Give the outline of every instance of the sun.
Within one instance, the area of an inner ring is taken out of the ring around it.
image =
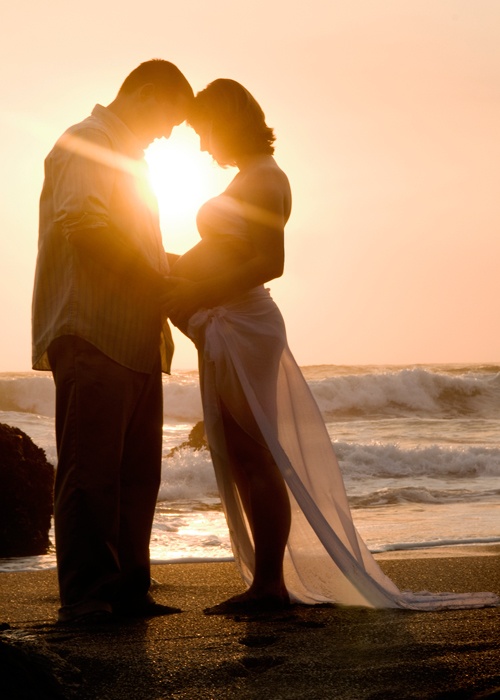
[[[182,254],[199,240],[196,228],[196,214],[201,205],[208,199],[222,192],[234,175],[234,171],[220,168],[207,153],[200,152],[198,136],[192,129],[183,124],[175,128],[170,138],[157,140],[147,148],[145,157],[149,167],[151,183],[157,197],[160,211],[160,222],[166,250]]]

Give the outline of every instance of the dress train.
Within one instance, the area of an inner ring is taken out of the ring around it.
[[[207,310],[201,309],[189,320],[188,333],[197,346],[200,360],[200,379],[205,425],[220,494],[228,525],[235,559],[244,581],[250,586],[253,576],[253,547],[251,534],[236,487],[230,476],[220,409],[221,401],[242,428],[256,439],[264,442],[277,464],[288,487],[292,512],[292,524],[284,562],[285,581],[292,601],[308,604],[322,603],[417,610],[432,610],[482,607],[500,605],[500,598],[492,593],[438,593],[401,591],[382,571],[363,541],[353,523],[341,473],[324,421],[314,398],[287,345],[285,328],[281,314],[265,288],[258,287],[226,305]]]

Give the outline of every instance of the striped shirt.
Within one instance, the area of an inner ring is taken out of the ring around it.
[[[76,231],[104,228],[110,229],[126,243],[131,243],[155,270],[165,275],[169,272],[161,238],[157,203],[149,184],[144,154],[134,135],[122,121],[107,108],[97,105],[87,119],[67,130],[57,142],[45,161],[45,178],[40,200],[39,238],[32,307],[32,360],[34,369],[51,370],[46,350],[55,338],[65,335],[75,335],[91,343],[113,360],[135,371],[151,372],[161,350],[163,372],[169,372],[173,349],[170,329],[160,310],[158,300],[147,286],[130,285],[126,277],[105,268],[81,253],[71,242],[71,234]]]

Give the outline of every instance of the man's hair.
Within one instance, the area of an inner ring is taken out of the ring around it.
[[[239,83],[230,79],[217,79],[197,94],[188,112],[188,123],[194,128],[206,123],[211,125],[214,133],[220,138],[232,156],[236,157],[244,155],[267,154],[273,154],[275,137],[273,129],[267,126],[264,112],[251,93]]]
[[[174,64],[162,59],[153,59],[142,63],[129,74],[121,86],[118,95],[126,95],[132,93],[143,85],[150,83],[154,85],[159,95],[166,97],[185,97],[191,101],[194,97],[194,93],[189,83],[185,77],[181,72]]]

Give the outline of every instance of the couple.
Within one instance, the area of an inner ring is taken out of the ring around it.
[[[56,545],[61,602],[59,621],[66,623],[108,620],[112,615],[149,617],[181,611],[155,602],[150,593],[149,539],[160,480],[163,420],[161,371],[169,372],[173,346],[166,316],[193,340],[198,350],[205,427],[236,561],[248,590],[204,612],[212,615],[283,609],[293,602],[419,609],[491,605],[499,601],[491,594],[414,594],[400,591],[382,572],[354,528],[338,464],[318,407],[287,346],[283,319],[263,284],[283,273],[284,229],[292,208],[289,182],[273,158],[274,135],[253,95],[233,80],[216,80],[195,97],[187,80],[173,64],[159,59],[142,63],[127,78],[109,107],[95,106],[92,115],[63,134],[47,158],[40,207],[40,232],[33,305],[33,368],[52,371],[56,388],[56,433],[58,457],[55,492]],[[203,205],[197,219],[201,242],[181,257],[163,251],[155,200],[147,186],[143,151],[155,138],[166,137],[185,119],[199,133],[201,149],[208,151],[219,164],[236,166],[238,173],[224,193]]]

